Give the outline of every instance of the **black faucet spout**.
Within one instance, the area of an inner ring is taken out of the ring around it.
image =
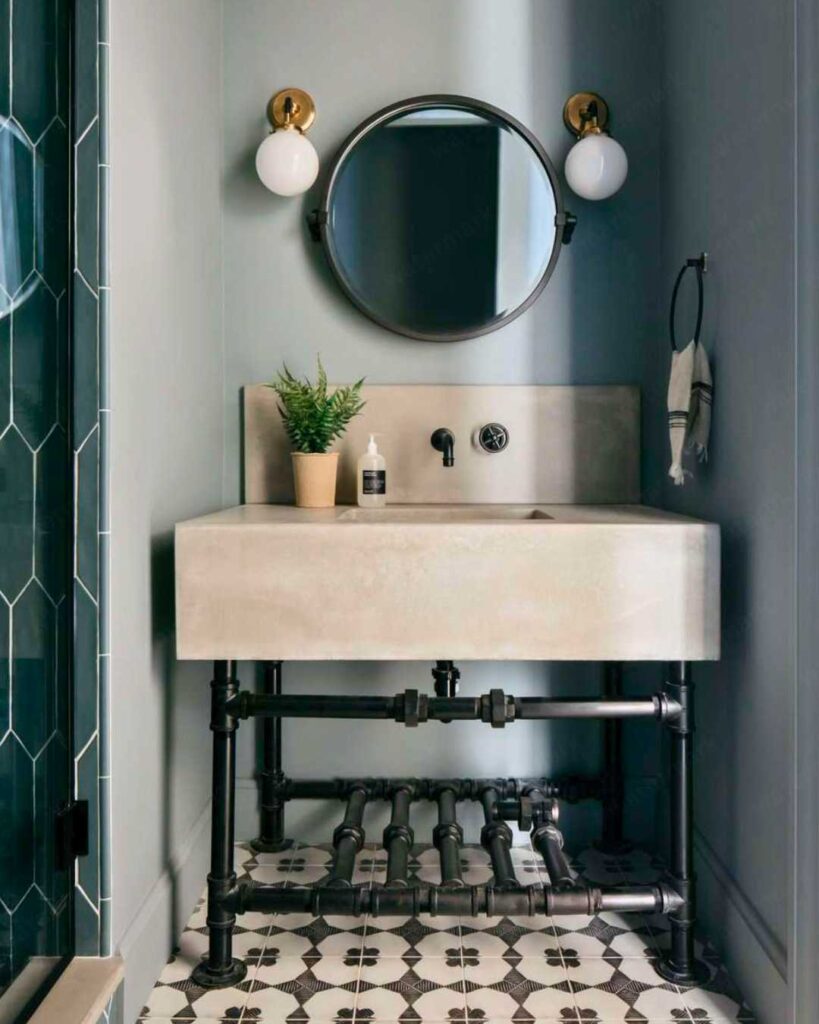
[[[448,468],[454,466],[454,449],[455,441],[454,434],[447,428],[437,428],[431,436],[430,441],[433,448],[443,454],[443,465]]]

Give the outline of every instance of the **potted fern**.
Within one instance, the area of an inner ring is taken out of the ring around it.
[[[313,508],[334,506],[339,452],[327,452],[330,445],[343,434],[352,418],[359,414],[365,403],[359,398],[364,378],[351,385],[337,388],[329,394],[326,373],[319,357],[317,361],[318,375],[315,384],[308,379],[296,379],[285,365],[275,380],[266,385],[274,390],[279,400],[279,409],[292,449],[296,506]]]

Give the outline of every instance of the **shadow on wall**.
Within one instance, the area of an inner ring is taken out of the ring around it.
[[[174,562],[173,534],[164,534],[153,538],[151,548],[150,582],[152,643],[153,661],[156,667],[155,678],[165,682],[162,713],[163,730],[160,742],[162,773],[161,815],[163,868],[171,884],[169,929],[172,936],[180,935],[190,908],[181,907],[177,887],[177,872],[173,857],[173,756],[175,736],[176,669],[175,646]]]

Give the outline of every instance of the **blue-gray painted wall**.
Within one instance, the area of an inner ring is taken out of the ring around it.
[[[659,132],[649,130],[659,106],[659,10],[654,0],[638,0],[626,7],[618,0],[447,0],[349,0],[337,5],[315,0],[292,5],[261,0],[226,0],[224,7],[224,131],[225,504],[240,500],[240,387],[270,378],[285,359],[294,372],[311,371],[319,351],[332,378],[343,381],[365,375],[373,382],[532,383],[648,383],[646,354],[657,344],[660,228],[659,191]],[[614,130],[630,154],[632,171],[624,190],[611,202],[589,204],[567,193],[567,205],[580,218],[574,241],[562,254],[549,286],[532,309],[506,328],[476,340],[450,344],[419,343],[385,331],[360,315],[332,283],[319,248],[309,241],[303,216],[316,202],[315,192],[300,200],[281,200],[263,189],[254,172],[253,155],[266,130],[265,105],[272,92],[292,82],[313,93],[319,113],[310,134],[325,165],[350,129],[378,108],[401,98],[432,92],[462,93],[503,107],[533,130],[560,168],[572,141],[562,124],[562,106],[571,92],[597,88],[612,104]],[[403,770],[422,774],[594,770],[598,763],[599,730],[596,724],[521,724],[501,735],[464,724],[417,734],[391,725],[301,722],[285,729],[284,754],[288,770],[297,774],[379,773],[400,762]],[[407,686],[430,687],[429,665],[285,665],[285,688],[340,692],[395,692]],[[463,665],[463,692],[476,693],[498,684],[515,693],[595,691],[601,683],[597,666]],[[651,725],[638,723],[630,756],[631,830],[645,838],[653,836],[657,745]],[[242,731],[239,770],[242,780],[238,834],[253,832],[255,795],[252,727]],[[597,810],[586,807],[569,816],[569,831],[578,843],[597,832]],[[291,826],[324,839],[327,825],[292,807]]]
[[[794,27],[792,3],[763,0],[670,0],[662,5],[663,83],[662,181],[662,292],[665,297],[684,258],[707,249],[711,262],[705,281],[704,341],[712,356],[715,384],[713,443],[708,461],[681,490],[665,478],[663,450],[647,457],[658,470],[647,481],[647,498],[664,506],[719,522],[723,538],[723,659],[698,672],[696,755],[696,841],[703,896],[702,913],[709,935],[727,956],[751,1006],[763,1020],[790,1020],[785,1010],[791,883],[796,594],[795,533],[795,240]],[[660,347],[655,381],[661,381],[670,354]],[[656,388],[647,398],[659,413],[665,394]],[[679,335],[692,320],[691,307],[681,313]]]

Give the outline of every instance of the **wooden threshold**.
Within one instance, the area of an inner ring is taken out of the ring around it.
[[[68,965],[30,1020],[30,1024],[96,1024],[121,982],[124,974],[124,965],[121,957],[98,958],[84,957],[75,957]]]

